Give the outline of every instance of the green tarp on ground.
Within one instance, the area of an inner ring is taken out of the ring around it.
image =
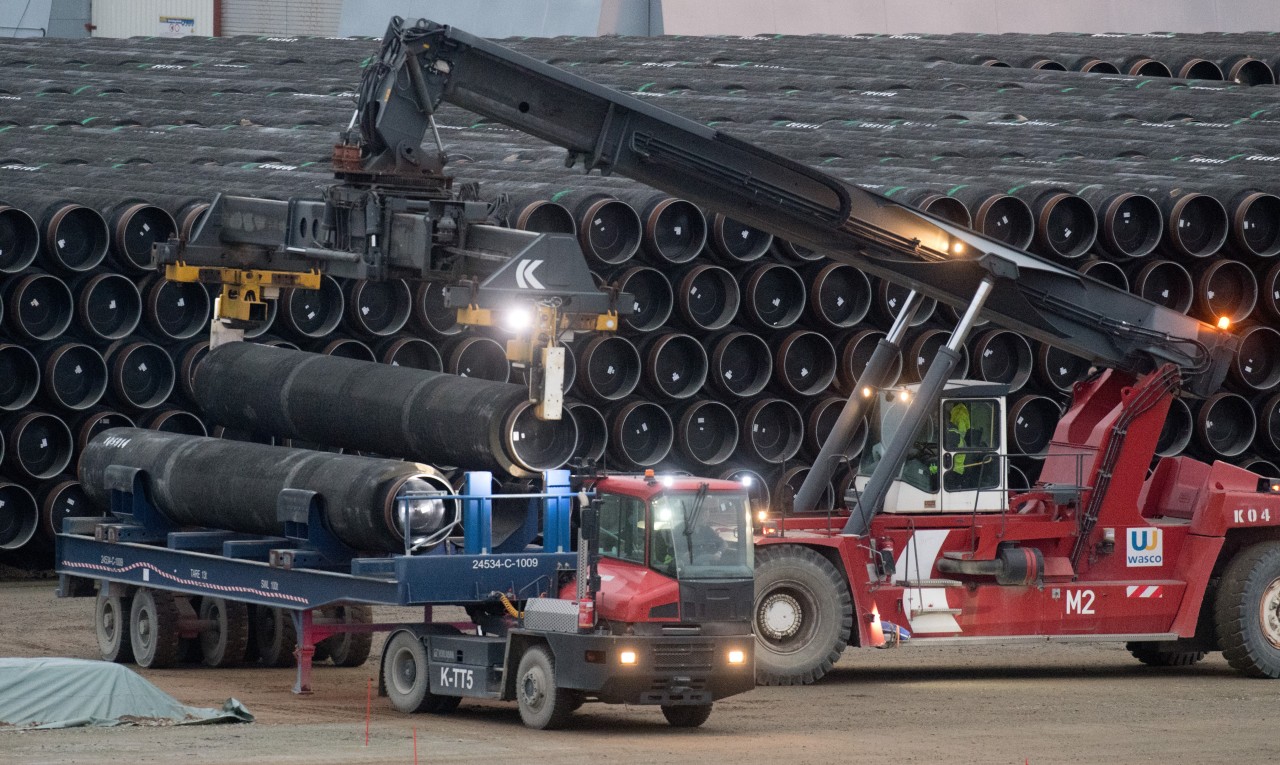
[[[24,729],[46,729],[85,726],[209,724],[227,722],[252,722],[254,718],[238,700],[228,699],[220,709],[190,707],[180,703],[125,666],[108,662],[63,658],[0,659],[0,731],[7,726]]]

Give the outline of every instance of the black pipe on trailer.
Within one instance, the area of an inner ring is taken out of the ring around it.
[[[111,429],[93,438],[81,457],[78,475],[85,493],[101,508],[108,507],[118,469],[136,469],[145,474],[148,497],[168,520],[179,526],[195,526],[277,536],[284,532],[278,511],[282,491],[290,489],[316,493],[327,530],[355,551],[404,552],[405,546],[404,520],[400,516],[402,499],[415,492],[453,493],[445,477],[428,465],[135,429]],[[429,536],[448,526],[458,513],[446,499],[407,497],[409,536],[413,539]]]
[[[201,364],[195,380],[196,399],[211,422],[258,433],[466,468],[496,470],[523,476],[561,467],[573,456],[577,438],[574,420],[538,421],[523,386],[241,343],[230,343],[211,350]]]

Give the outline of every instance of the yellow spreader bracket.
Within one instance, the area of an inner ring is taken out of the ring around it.
[[[165,278],[172,281],[221,285],[221,299],[217,301],[218,309],[215,318],[229,320],[233,322],[258,322],[267,319],[267,300],[276,299],[281,288],[321,289],[321,273],[315,270],[307,272],[287,272],[263,270],[246,270],[233,268],[188,266],[184,264],[170,264],[165,267]]]

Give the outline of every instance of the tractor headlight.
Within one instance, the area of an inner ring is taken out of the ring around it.
[[[623,665],[635,665],[638,661],[638,655],[635,650],[627,649],[619,651],[619,662]]]
[[[733,649],[728,651],[727,658],[729,665],[743,665],[746,661],[746,652],[740,649]]]

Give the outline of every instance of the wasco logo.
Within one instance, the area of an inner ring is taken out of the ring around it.
[[[1126,567],[1147,567],[1163,565],[1163,544],[1162,530],[1155,528],[1128,529],[1127,534]]]

